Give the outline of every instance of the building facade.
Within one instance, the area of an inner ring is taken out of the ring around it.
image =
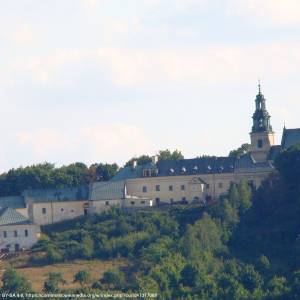
[[[5,208],[0,210],[0,252],[15,252],[30,249],[37,241],[40,235],[40,227],[36,224],[31,221],[16,210],[12,208]]]

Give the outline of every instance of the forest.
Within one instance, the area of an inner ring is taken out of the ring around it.
[[[73,292],[92,293],[98,291],[133,292],[157,293],[157,299],[244,300],[268,300],[273,299],[296,300],[300,298],[300,145],[296,145],[279,155],[275,163],[277,171],[264,181],[260,188],[255,190],[244,181],[232,185],[227,195],[220,198],[216,204],[208,206],[191,205],[174,205],[162,210],[156,209],[150,211],[126,213],[120,210],[115,209],[96,215],[43,227],[44,236],[34,248],[27,264],[40,266],[64,262],[71,262],[77,259],[100,260],[123,258],[128,261],[127,266],[109,270],[98,280],[91,280],[89,272],[83,270],[77,274],[74,279],[82,283],[81,288]],[[30,284],[13,269],[9,269],[4,273],[2,292],[18,291],[23,292],[31,289]],[[61,291],[63,279],[60,273],[51,273],[44,284],[44,291],[51,292]]]

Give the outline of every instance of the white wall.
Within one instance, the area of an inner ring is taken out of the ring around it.
[[[6,249],[8,245],[10,245],[9,250],[12,252],[16,251],[15,250],[15,244],[19,244],[20,248],[28,249],[32,247],[37,241],[40,233],[40,229],[38,225],[32,224],[25,225],[21,224],[23,225],[4,225],[0,226],[0,250],[5,249]],[[26,238],[25,234],[25,230],[29,231],[28,232],[28,236]],[[7,236],[5,239],[4,235],[4,232],[6,232]],[[15,230],[17,232],[17,236],[14,235]]]

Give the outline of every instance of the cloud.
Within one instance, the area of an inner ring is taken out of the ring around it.
[[[259,76],[273,78],[275,77],[280,78],[298,70],[300,66],[300,44],[266,44],[245,47],[239,46],[217,46],[207,47],[150,49],[152,50],[137,49],[102,48],[97,51],[98,59],[98,63],[106,66],[108,71],[111,75],[112,80],[117,84],[127,86],[146,84],[164,84],[168,83],[179,84],[189,84],[193,85],[198,84],[211,85],[247,82],[251,81]]]
[[[255,22],[259,21],[266,22],[273,24],[282,25],[294,25],[300,23],[300,2],[297,0],[263,0],[265,1],[257,0],[246,0],[242,1],[238,0],[233,0],[229,8],[230,12],[236,15],[247,17],[255,21]]]
[[[30,47],[35,46],[38,42],[38,38],[37,34],[34,29],[31,25],[20,18],[14,17],[9,18],[1,15],[0,24],[0,44],[2,42],[7,45],[7,42],[19,47]]]
[[[102,162],[117,162],[121,164],[125,162],[131,157],[142,154],[154,152],[153,143],[141,128],[134,125],[119,123],[113,123],[111,124],[100,124],[93,126],[87,126],[71,131],[65,131],[48,128],[44,128],[34,131],[24,131],[19,133],[17,137],[17,142],[23,154],[25,152],[32,153],[34,162],[47,161],[64,163],[76,161],[81,158],[85,163]]]
[[[87,62],[92,63],[99,72],[105,72],[106,76],[117,86],[138,87],[138,86],[174,84],[195,85],[212,85],[238,83],[246,83],[259,77],[273,79],[281,79],[294,74],[300,67],[300,43],[278,44],[274,43],[250,46],[225,46],[195,47],[159,48],[153,49],[105,47],[94,49],[57,50],[53,53],[43,56],[33,56],[29,58],[24,57],[16,60],[0,73],[0,77],[6,77],[7,82],[15,77],[20,73],[41,85],[48,84],[54,86],[72,85],[72,77],[65,78],[61,76],[65,68],[72,67],[73,70],[84,68]]]

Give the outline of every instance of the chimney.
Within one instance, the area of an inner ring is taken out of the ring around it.
[[[137,166],[137,160],[133,160],[132,165],[132,169],[135,169]]]
[[[151,160],[152,158],[152,163],[155,164],[158,162],[158,157],[156,154],[155,156],[152,156]]]

